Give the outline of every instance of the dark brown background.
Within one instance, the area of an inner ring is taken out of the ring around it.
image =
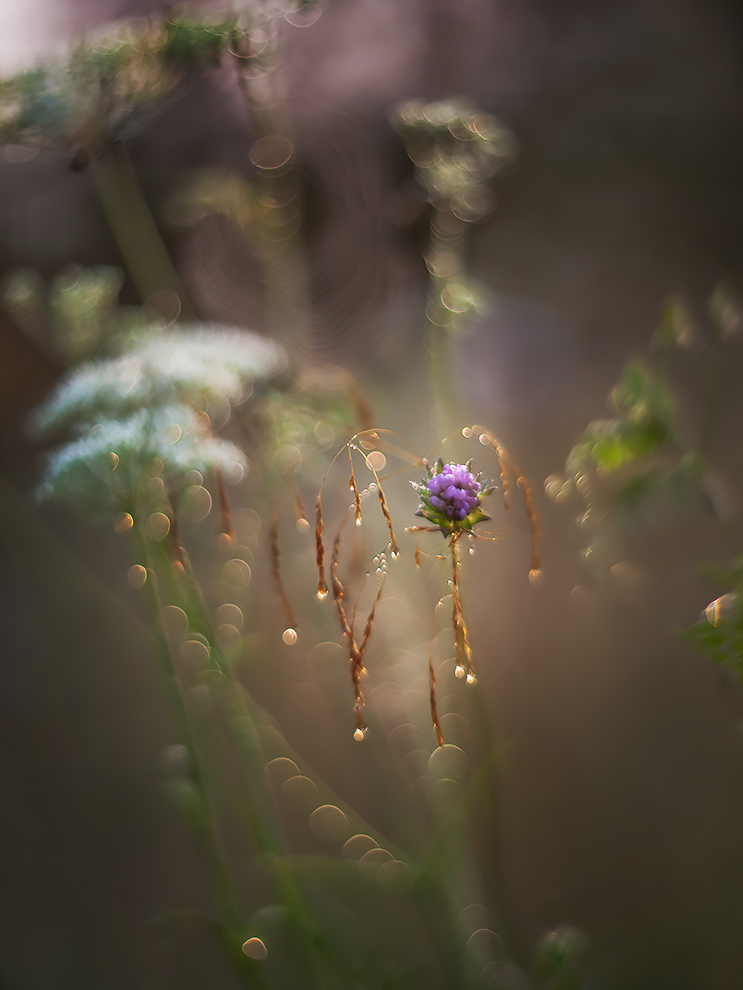
[[[400,98],[460,95],[505,119],[520,141],[520,159],[497,180],[498,210],[470,233],[470,269],[491,288],[497,305],[467,336],[454,369],[473,418],[493,424],[537,483],[561,466],[575,436],[605,409],[604,399],[629,353],[644,350],[667,294],[681,290],[700,313],[719,279],[739,288],[743,247],[741,25],[736,3],[690,1],[554,2],[331,0],[315,27],[285,30],[287,100],[309,205],[306,247],[313,294],[312,332],[319,356],[358,370],[383,424],[404,422],[415,444],[431,442],[423,356],[424,226],[390,224],[411,169],[385,118],[388,107]],[[488,706],[508,751],[501,838],[515,913],[525,943],[562,921],[584,928],[591,941],[586,987],[601,990],[734,990],[743,984],[743,769],[741,692],[669,631],[693,620],[716,591],[696,578],[696,561],[728,557],[723,540],[705,517],[655,519],[651,530],[628,535],[618,550],[642,575],[633,588],[586,578],[571,509],[556,508],[542,499],[546,585],[531,590],[524,577],[525,535],[517,524],[507,542],[471,562],[473,634]],[[156,754],[171,738],[146,632],[125,610],[139,606],[124,584],[126,550],[112,533],[60,510],[29,508],[25,498],[39,471],[37,452],[22,433],[23,417],[53,382],[59,369],[2,314],[0,382],[4,472],[9,481],[2,511],[2,914],[0,985],[10,988],[231,985],[196,938],[173,951],[145,934],[144,921],[169,907],[206,900],[187,837],[163,796]],[[0,269],[30,265],[49,277],[66,264],[121,263],[97,206],[89,174],[34,162],[0,164]],[[218,164],[243,168],[250,141],[232,85],[216,73],[189,89],[129,146],[156,214],[189,169]],[[310,706],[292,706],[286,685],[303,679],[284,657],[270,672],[247,672],[254,690],[305,760],[371,821],[384,826],[385,813],[368,789],[340,707],[324,718]],[[186,230],[163,229],[201,316],[262,328],[254,259],[230,224],[212,219]],[[740,343],[731,343],[714,462],[733,485],[741,483]],[[148,3],[69,3],[69,29],[155,8]],[[702,350],[680,358],[680,379],[693,385]]]

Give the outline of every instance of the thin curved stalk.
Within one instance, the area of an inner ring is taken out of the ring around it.
[[[109,147],[102,156],[91,163],[91,170],[100,203],[123,260],[143,303],[155,292],[164,290],[173,292],[180,300],[180,318],[190,322],[196,318],[181,280],[163,243],[161,235],[140,185],[136,172],[124,145],[119,143]]]

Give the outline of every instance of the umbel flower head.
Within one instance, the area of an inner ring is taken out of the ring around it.
[[[238,482],[248,468],[245,456],[235,445],[217,436],[214,415],[224,421],[232,406],[243,402],[257,385],[278,377],[286,364],[286,353],[274,343],[249,332],[210,325],[194,325],[166,331],[154,326],[118,357],[84,364],[76,368],[37,411],[32,426],[39,435],[71,427],[75,438],[51,457],[40,494],[84,503],[105,512],[129,511],[135,506],[158,509],[193,484],[193,475],[217,474],[227,482]]]
[[[471,530],[474,525],[490,518],[481,508],[482,498],[493,491],[493,487],[479,475],[472,474],[472,460],[464,464],[444,463],[441,457],[435,465],[429,468],[429,478],[420,483],[409,482],[420,496],[420,504],[416,514],[425,518],[441,530],[445,536],[460,530]]]

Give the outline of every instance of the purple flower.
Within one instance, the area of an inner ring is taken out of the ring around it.
[[[461,521],[479,505],[479,497],[481,493],[481,485],[464,464],[444,464],[441,472],[433,475],[426,485],[431,506],[454,521]]]

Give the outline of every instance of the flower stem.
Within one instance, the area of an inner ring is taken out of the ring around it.
[[[172,563],[164,549],[159,556],[159,573],[168,575],[174,600],[178,601],[188,616],[189,622],[202,633],[209,643],[210,669],[216,674],[222,701],[229,743],[238,760],[247,796],[248,823],[253,841],[258,852],[271,867],[271,878],[305,959],[305,979],[308,990],[320,990],[328,986],[324,955],[321,951],[322,936],[309,911],[291,870],[286,862],[280,840],[281,830],[264,778],[264,759],[256,730],[258,714],[252,701],[238,679],[232,666],[226,662],[214,640],[213,624],[198,583],[190,574],[178,578],[170,577]],[[139,553],[147,554],[149,549],[146,545]],[[150,550],[148,567],[154,561]]]
[[[157,586],[157,580],[151,548],[139,522],[134,524],[132,535],[137,558],[142,561],[148,572],[144,586],[152,610],[160,664],[170,703],[177,722],[180,737],[188,752],[190,782],[198,796],[199,814],[191,816],[191,823],[207,864],[221,923],[224,930],[223,946],[243,986],[263,990],[266,984],[256,962],[236,951],[244,923],[243,910],[223,856],[212,802],[206,782],[202,756],[193,732],[182,692],[180,681],[174,666],[169,645],[161,627],[160,618],[162,603]]]
[[[172,263],[141,187],[134,167],[124,145],[117,143],[109,147],[102,157],[92,163],[91,170],[100,203],[124,262],[143,303],[155,292],[164,290],[173,292],[180,300],[180,316],[185,321],[192,321],[195,316],[184,287]]]

